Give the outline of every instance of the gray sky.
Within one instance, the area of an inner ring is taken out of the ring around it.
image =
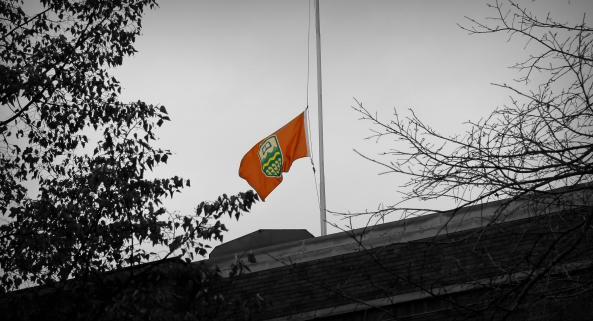
[[[139,100],[166,106],[172,120],[159,129],[157,146],[172,150],[168,166],[158,168],[154,175],[161,177],[177,175],[191,180],[192,186],[164,203],[170,209],[189,214],[200,201],[211,200],[224,193],[232,194],[252,188],[238,174],[239,164],[243,156],[253,145],[288,122],[310,105],[312,138],[314,155],[318,154],[317,104],[314,23],[312,19],[309,53],[307,49],[310,1],[161,1],[160,9],[148,12],[143,22],[143,35],[136,42],[138,53],[113,73],[123,85],[122,101]],[[321,0],[321,32],[327,209],[340,212],[358,212],[397,202],[402,197],[397,193],[407,178],[391,174],[381,176],[382,168],[358,156],[353,149],[373,157],[390,148],[398,148],[394,142],[368,140],[370,123],[359,121],[360,115],[350,108],[357,99],[384,119],[390,118],[394,107],[402,113],[411,107],[422,120],[446,134],[463,133],[463,122],[484,117],[497,107],[509,102],[509,93],[490,84],[510,82],[519,75],[507,67],[526,58],[533,47],[524,48],[525,42],[517,38],[507,43],[508,35],[468,35],[455,24],[469,25],[464,16],[481,20],[493,14],[484,1],[469,0],[441,1],[373,1]],[[307,229],[316,236],[320,234],[318,202],[314,176],[309,159],[300,159],[295,162],[281,185],[238,222],[226,224],[231,229],[224,239],[230,240],[259,229]],[[560,21],[580,19],[585,10],[591,11],[592,1],[551,1],[523,1],[537,12],[549,12]],[[328,220],[342,226],[348,223],[330,214]],[[310,56],[309,98],[307,102],[307,61]],[[328,233],[339,231],[330,227]]]

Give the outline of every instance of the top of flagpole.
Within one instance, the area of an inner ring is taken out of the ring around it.
[[[327,234],[325,189],[324,164],[323,131],[322,99],[321,62],[320,33],[319,4],[319,0],[315,0],[315,10],[316,32],[316,41],[317,63],[317,78],[318,100],[318,111],[319,133],[319,153],[320,175],[320,211],[321,237]]]

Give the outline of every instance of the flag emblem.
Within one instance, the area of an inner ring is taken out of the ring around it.
[[[259,147],[258,154],[260,160],[262,172],[268,177],[280,177],[282,172],[283,158],[282,152],[276,136],[277,135],[272,135],[261,143]]]

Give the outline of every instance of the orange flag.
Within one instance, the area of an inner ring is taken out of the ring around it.
[[[239,173],[240,177],[244,178],[256,191],[263,201],[282,181],[282,172],[288,172],[293,162],[297,159],[309,156],[308,141],[306,129],[306,124],[305,111],[298,116],[286,125],[266,138],[257,143],[243,158],[240,165]]]

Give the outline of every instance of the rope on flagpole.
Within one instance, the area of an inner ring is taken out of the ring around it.
[[[319,191],[319,187],[317,182],[316,171],[314,162],[313,157],[314,159],[313,152],[313,148],[310,148],[309,152],[310,154],[310,159],[312,166],[316,189],[316,194],[318,202],[318,205],[321,206]],[[306,124],[307,124],[306,128],[308,136],[309,137],[311,137],[310,128],[309,124],[310,124],[308,108],[308,106],[305,112],[306,116]]]
[[[309,127],[310,122],[308,109],[309,107],[309,96],[310,74],[310,39],[311,27],[310,29],[311,21],[311,4],[312,0],[309,0],[308,22],[307,43],[307,68],[306,105],[307,105],[306,112],[307,133],[309,138],[311,137],[310,126]],[[312,166],[313,173],[316,189],[316,194],[318,202],[318,206],[321,207],[321,203],[320,198],[315,166],[314,161],[313,148],[309,148],[310,158],[309,156]],[[311,144],[310,140],[308,143]],[[307,147],[311,147],[310,145]]]
[[[307,109],[309,106],[309,93],[310,73],[310,35],[311,15],[311,1],[313,0],[309,0],[309,18],[308,23],[307,44],[307,76],[306,97],[306,103]]]

